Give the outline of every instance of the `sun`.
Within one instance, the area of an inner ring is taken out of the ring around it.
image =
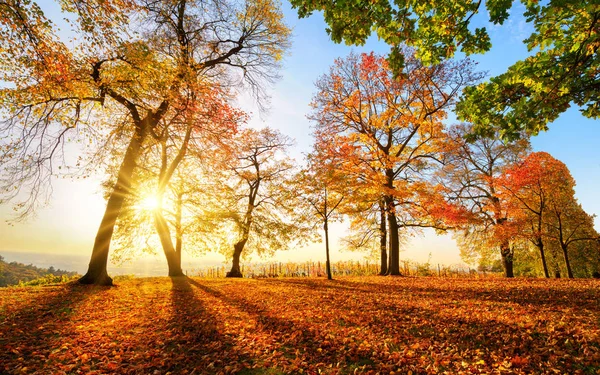
[[[144,197],[138,205],[138,209],[142,211],[154,211],[159,207],[159,203],[157,198],[153,195],[149,195],[149,196]]]

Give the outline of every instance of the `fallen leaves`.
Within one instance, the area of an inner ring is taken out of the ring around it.
[[[552,374],[600,374],[600,284],[593,280],[528,280],[362,277],[333,280],[309,279],[216,280],[177,278],[131,279],[114,288],[69,285],[46,288],[14,288],[0,290],[0,372],[11,374],[313,374]]]

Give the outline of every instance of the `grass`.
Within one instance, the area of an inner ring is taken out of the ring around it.
[[[6,288],[0,291],[0,374],[262,374],[267,375],[300,374],[600,374],[600,280],[484,279],[455,279],[419,277],[342,277],[332,281],[314,278],[266,279],[223,279],[167,278],[123,279],[113,288],[68,284],[43,287]]]

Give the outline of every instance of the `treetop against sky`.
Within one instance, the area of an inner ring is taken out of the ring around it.
[[[284,55],[280,79],[270,91],[271,102],[269,111],[260,111],[248,94],[240,94],[238,101],[241,107],[252,114],[249,125],[256,128],[270,126],[295,139],[296,145],[292,153],[298,159],[312,147],[311,124],[306,118],[309,108],[309,103],[316,90],[314,84],[320,76],[328,72],[335,59],[346,56],[352,51],[357,53],[373,51],[384,54],[389,51],[389,46],[374,36],[367,38],[364,46],[354,47],[333,43],[325,30],[327,27],[319,11],[308,18],[298,19],[296,11],[284,0],[283,5],[284,21],[293,29],[292,44],[288,54]],[[15,250],[62,253],[87,253],[91,247],[97,225],[102,215],[104,204],[99,187],[100,177],[92,177],[84,181],[63,180],[55,183],[53,199],[50,206],[40,211],[36,220],[10,225],[4,222],[0,223],[1,250]],[[598,121],[586,118],[575,108],[570,108],[549,125],[549,130],[531,138],[534,150],[548,152],[567,165],[576,181],[576,195],[587,212],[600,215],[600,203],[595,196],[600,179],[600,131]],[[524,16],[525,6],[517,1],[509,11],[510,15],[502,25],[491,24],[482,12],[471,19],[474,26],[487,28],[492,48],[487,54],[469,56],[478,63],[477,68],[493,76],[501,74],[517,61],[528,56],[527,47],[521,42],[533,32],[531,24],[527,23]],[[431,251],[434,262],[449,263],[458,262],[457,249],[450,238],[435,238],[429,233],[426,239],[413,238],[402,257],[424,260]],[[281,253],[279,259],[318,259],[322,257],[321,245],[315,245],[303,250]],[[49,17],[60,24],[62,16],[57,6],[52,6],[44,2],[43,9]],[[10,219],[11,211],[9,206],[1,205],[0,212],[2,219]],[[63,34],[67,34],[68,26],[61,24]],[[333,253],[333,257],[345,257],[349,255]],[[332,237],[343,234],[340,227],[336,232]],[[452,124],[457,119],[449,118],[445,123]],[[339,244],[333,242],[334,251],[339,248]]]

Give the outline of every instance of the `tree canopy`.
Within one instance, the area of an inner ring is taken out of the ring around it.
[[[32,212],[57,170],[56,165],[64,162],[62,150],[71,133],[81,133],[83,128],[103,135],[117,133],[129,140],[119,145],[125,151],[95,242],[89,271],[81,282],[108,284],[112,283],[106,272],[106,263],[114,227],[126,197],[132,187],[132,180],[140,156],[147,143],[161,138],[161,126],[177,115],[195,92],[207,86],[228,87],[246,85],[261,102],[265,97],[265,83],[273,82],[289,42],[290,30],[283,22],[283,16],[277,3],[267,0],[227,1],[132,1],[86,2],[73,0],[63,2],[64,10],[75,14],[79,27],[74,30],[76,43],[61,40],[56,26],[48,20],[35,1],[0,3],[0,32],[18,41],[22,46],[12,46],[3,39],[0,52],[3,58],[0,67],[1,79],[7,83],[0,91],[0,109],[3,115],[0,131],[6,139],[0,152],[0,160],[5,168],[0,185],[0,193],[9,199],[17,197],[21,189],[29,195],[18,207],[25,213]]]
[[[524,130],[533,135],[547,129],[547,125],[573,104],[582,107],[583,116],[597,119],[600,114],[598,95],[600,84],[600,60],[598,54],[600,43],[600,5],[596,1],[566,0],[543,2],[532,0],[521,0],[525,12],[521,15],[535,30],[524,42],[532,55],[510,66],[506,72],[479,85],[467,89],[457,109],[461,119],[478,124],[473,130],[480,134],[491,136],[497,127],[500,136],[514,139]],[[448,0],[430,0],[414,2],[403,0],[378,0],[366,2],[319,0],[291,0],[292,5],[298,10],[299,16],[304,17],[315,11],[322,11],[332,41],[363,45],[372,32],[392,47],[388,61],[398,75],[402,72],[404,60],[400,45],[405,44],[415,47],[417,57],[427,64],[435,64],[460,52],[468,54],[488,52],[492,47],[486,27],[475,27],[481,17],[492,25],[502,25],[516,9],[512,8],[514,1]],[[478,12],[488,16],[477,17]]]
[[[435,165],[441,163],[442,155],[449,145],[449,138],[444,130],[443,122],[456,99],[460,89],[477,78],[471,61],[447,61],[439,65],[427,67],[412,55],[412,49],[405,48],[407,76],[394,78],[391,70],[383,57],[374,54],[350,55],[346,58],[337,60],[331,70],[316,83],[317,90],[312,103],[313,111],[311,118],[315,123],[315,136],[323,154],[343,158],[340,169],[350,176],[349,183],[361,190],[362,199],[375,205],[384,202],[389,227],[391,260],[390,273],[399,275],[399,228],[439,227],[440,213],[446,214],[451,211],[446,209],[439,187],[427,178]]]

